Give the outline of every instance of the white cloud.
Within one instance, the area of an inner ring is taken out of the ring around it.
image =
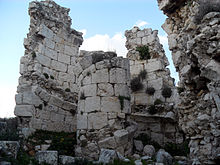
[[[168,40],[167,35],[158,35],[159,39],[160,39],[160,43],[165,47],[168,47]]]
[[[96,35],[89,38],[85,38],[83,43],[81,47],[80,46],[80,50],[95,51],[95,50],[112,51],[116,51],[117,55],[120,56],[126,57],[127,51],[127,50],[125,47],[126,38],[124,37],[123,33],[118,33],[111,37],[105,33],[105,35],[97,34]]]
[[[149,24],[148,22],[142,20],[138,20],[134,26],[138,26],[140,28],[145,26]]]
[[[0,106],[0,117],[13,117],[14,115],[15,101],[16,85],[12,86],[8,85],[1,85],[0,90],[1,91],[0,94],[0,101],[1,99]]]

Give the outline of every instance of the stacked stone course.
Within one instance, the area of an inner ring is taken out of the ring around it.
[[[83,41],[82,34],[70,28],[71,24],[71,20],[68,15],[69,9],[61,7],[52,1],[45,1],[39,2],[35,1],[30,3],[29,10],[29,14],[31,18],[30,23],[30,31],[24,40],[25,54],[21,59],[19,84],[16,97],[15,115],[19,117],[23,133],[28,131],[29,133],[36,129],[40,129],[52,131],[66,131],[71,132],[76,130],[76,118],[75,114],[77,109],[77,95],[78,89],[76,83],[76,77],[73,71],[73,66],[78,55],[78,50]]]
[[[79,156],[90,158],[97,159],[100,153],[100,148],[113,149],[119,151],[121,154],[126,155],[131,154],[132,148],[132,139],[128,137],[129,133],[125,128],[125,122],[128,114],[130,114],[130,94],[129,90],[130,80],[130,74],[129,59],[117,58],[115,53],[111,52],[85,52],[85,51],[81,53],[83,58],[78,62],[83,71],[77,75],[78,83],[80,90],[79,95],[77,119],[77,132],[78,146],[77,151]],[[120,96],[124,100],[120,103]]]

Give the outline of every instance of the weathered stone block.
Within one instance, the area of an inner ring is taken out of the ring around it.
[[[68,156],[62,155],[59,156],[59,161],[61,164],[62,165],[66,165],[75,163],[75,157]]]
[[[73,47],[65,45],[64,52],[64,53],[68,55],[72,56],[76,55],[75,56],[77,55],[77,51],[75,47]]]
[[[77,127],[78,131],[80,129],[88,129],[88,124],[87,115],[85,115],[77,114]]]
[[[57,165],[58,163],[58,152],[56,151],[38,151],[35,156],[36,160],[41,164],[42,163],[46,163],[52,165]]]
[[[84,96],[88,97],[89,96],[96,96],[97,94],[97,85],[96,84],[93,84],[84,86],[81,88],[81,92],[85,93],[84,94]]]
[[[118,97],[102,97],[101,100],[101,111],[104,112],[121,112],[121,107]]]
[[[67,72],[67,65],[63,63],[56,61],[52,60],[51,63],[51,68],[56,70],[59,71],[63,72]]]
[[[63,100],[62,100],[59,98],[55,96],[51,96],[50,101],[49,99],[49,104],[56,105],[54,106],[62,107],[63,105]]]
[[[113,96],[114,94],[113,86],[111,84],[107,83],[100,83],[99,85],[98,83],[98,88],[97,95],[102,96]]]
[[[108,69],[104,69],[102,70],[98,70],[94,73],[92,73],[92,83],[105,83],[109,82],[109,76]]]
[[[124,129],[120,130],[116,130],[118,131],[114,132],[114,136],[117,144],[121,146],[122,145],[126,144],[128,141],[128,131]]]
[[[165,69],[164,68],[164,66],[163,66],[161,61],[159,60],[155,61],[149,62],[145,64],[145,70],[148,72],[153,72],[161,70]]]
[[[130,95],[130,90],[128,86],[123,84],[115,84],[114,87],[115,96],[122,96],[129,97]]]
[[[33,105],[16,105],[14,113],[16,116],[31,117],[32,117],[33,113],[34,113],[34,109],[35,109]]]
[[[100,111],[100,97],[87,97],[85,101],[85,112],[87,112]]]
[[[98,142],[100,148],[111,149],[115,149],[117,145],[116,144],[114,137],[107,137],[109,138],[105,138],[105,139]]]
[[[58,61],[59,61],[66,64],[70,64],[70,60],[71,60],[70,56],[59,53],[58,56]]]
[[[126,71],[124,69],[118,68],[112,68],[110,71],[110,83],[121,83],[125,84],[127,82],[127,78]]]
[[[107,117],[107,113],[99,112],[95,112],[97,113],[92,113],[88,114],[88,129],[100,129],[106,126],[107,124],[108,126]]]
[[[43,24],[41,25],[40,25],[38,34],[46,38],[52,39],[54,35],[52,30],[51,30],[46,26]]]
[[[51,61],[51,59],[41,54],[37,53],[35,54],[37,54],[36,57],[37,61],[39,61],[39,63],[47,67],[50,67]]]

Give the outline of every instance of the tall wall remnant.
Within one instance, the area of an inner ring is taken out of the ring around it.
[[[158,0],[159,7],[168,17],[162,27],[168,33],[169,47],[172,52],[173,61],[177,71],[179,72],[180,78],[180,86],[185,90],[181,94],[181,103],[179,106],[179,123],[183,130],[190,139],[190,156],[193,161],[193,164],[215,164],[220,158],[220,126],[219,122],[220,116],[220,62],[219,58],[220,48],[220,2],[216,0],[211,1],[203,0],[184,1],[182,0],[176,1],[174,4],[172,0]]]
[[[101,148],[112,149],[116,150],[123,155],[130,155],[132,151],[132,135],[133,131],[126,129],[131,128],[125,125],[128,113],[130,115],[130,94],[129,90],[130,80],[130,73],[129,60],[124,58],[116,57],[117,55],[112,52],[87,52],[83,51],[81,60],[79,60],[79,65],[83,71],[77,74],[79,88],[80,88],[78,105],[77,120],[77,133],[78,147],[76,150],[77,155],[92,159],[98,159]]]
[[[164,51],[163,47],[160,43],[157,30],[152,31],[150,28],[141,30],[137,27],[134,28],[125,32],[125,35],[127,38],[126,46],[128,50],[127,56],[130,60],[131,82],[131,96],[132,112],[131,119],[138,123],[138,131],[136,132],[136,136],[143,133],[148,135],[152,139],[157,142],[161,145],[163,145],[169,142],[174,143],[179,143],[183,142],[183,137],[179,130],[177,122],[176,114],[177,114],[175,105],[178,103],[178,96],[177,90],[174,84],[174,79],[170,77],[170,72],[168,68],[166,68],[169,64]],[[162,93],[165,89],[169,89],[171,93],[170,93],[169,97],[164,97]],[[145,59],[141,59],[141,53],[141,49],[145,51],[146,55]]]
[[[79,46],[83,43],[82,34],[70,28],[71,24],[71,19],[68,15],[69,9],[61,7],[52,1],[43,1],[39,2],[35,1],[30,3],[29,9],[30,21],[30,25],[29,32],[26,39],[24,39],[25,54],[21,59],[19,85],[17,91],[16,100],[15,115],[19,117],[21,126],[23,131],[38,129],[54,131],[65,131],[70,132],[76,130],[76,118],[75,114],[77,109],[77,95],[78,89],[76,83],[76,77],[73,71],[73,67],[76,61],[78,54]]]

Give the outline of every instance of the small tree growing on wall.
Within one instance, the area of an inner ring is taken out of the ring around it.
[[[140,58],[140,60],[145,60],[150,59],[149,47],[147,46],[140,46],[135,49],[139,52]]]

